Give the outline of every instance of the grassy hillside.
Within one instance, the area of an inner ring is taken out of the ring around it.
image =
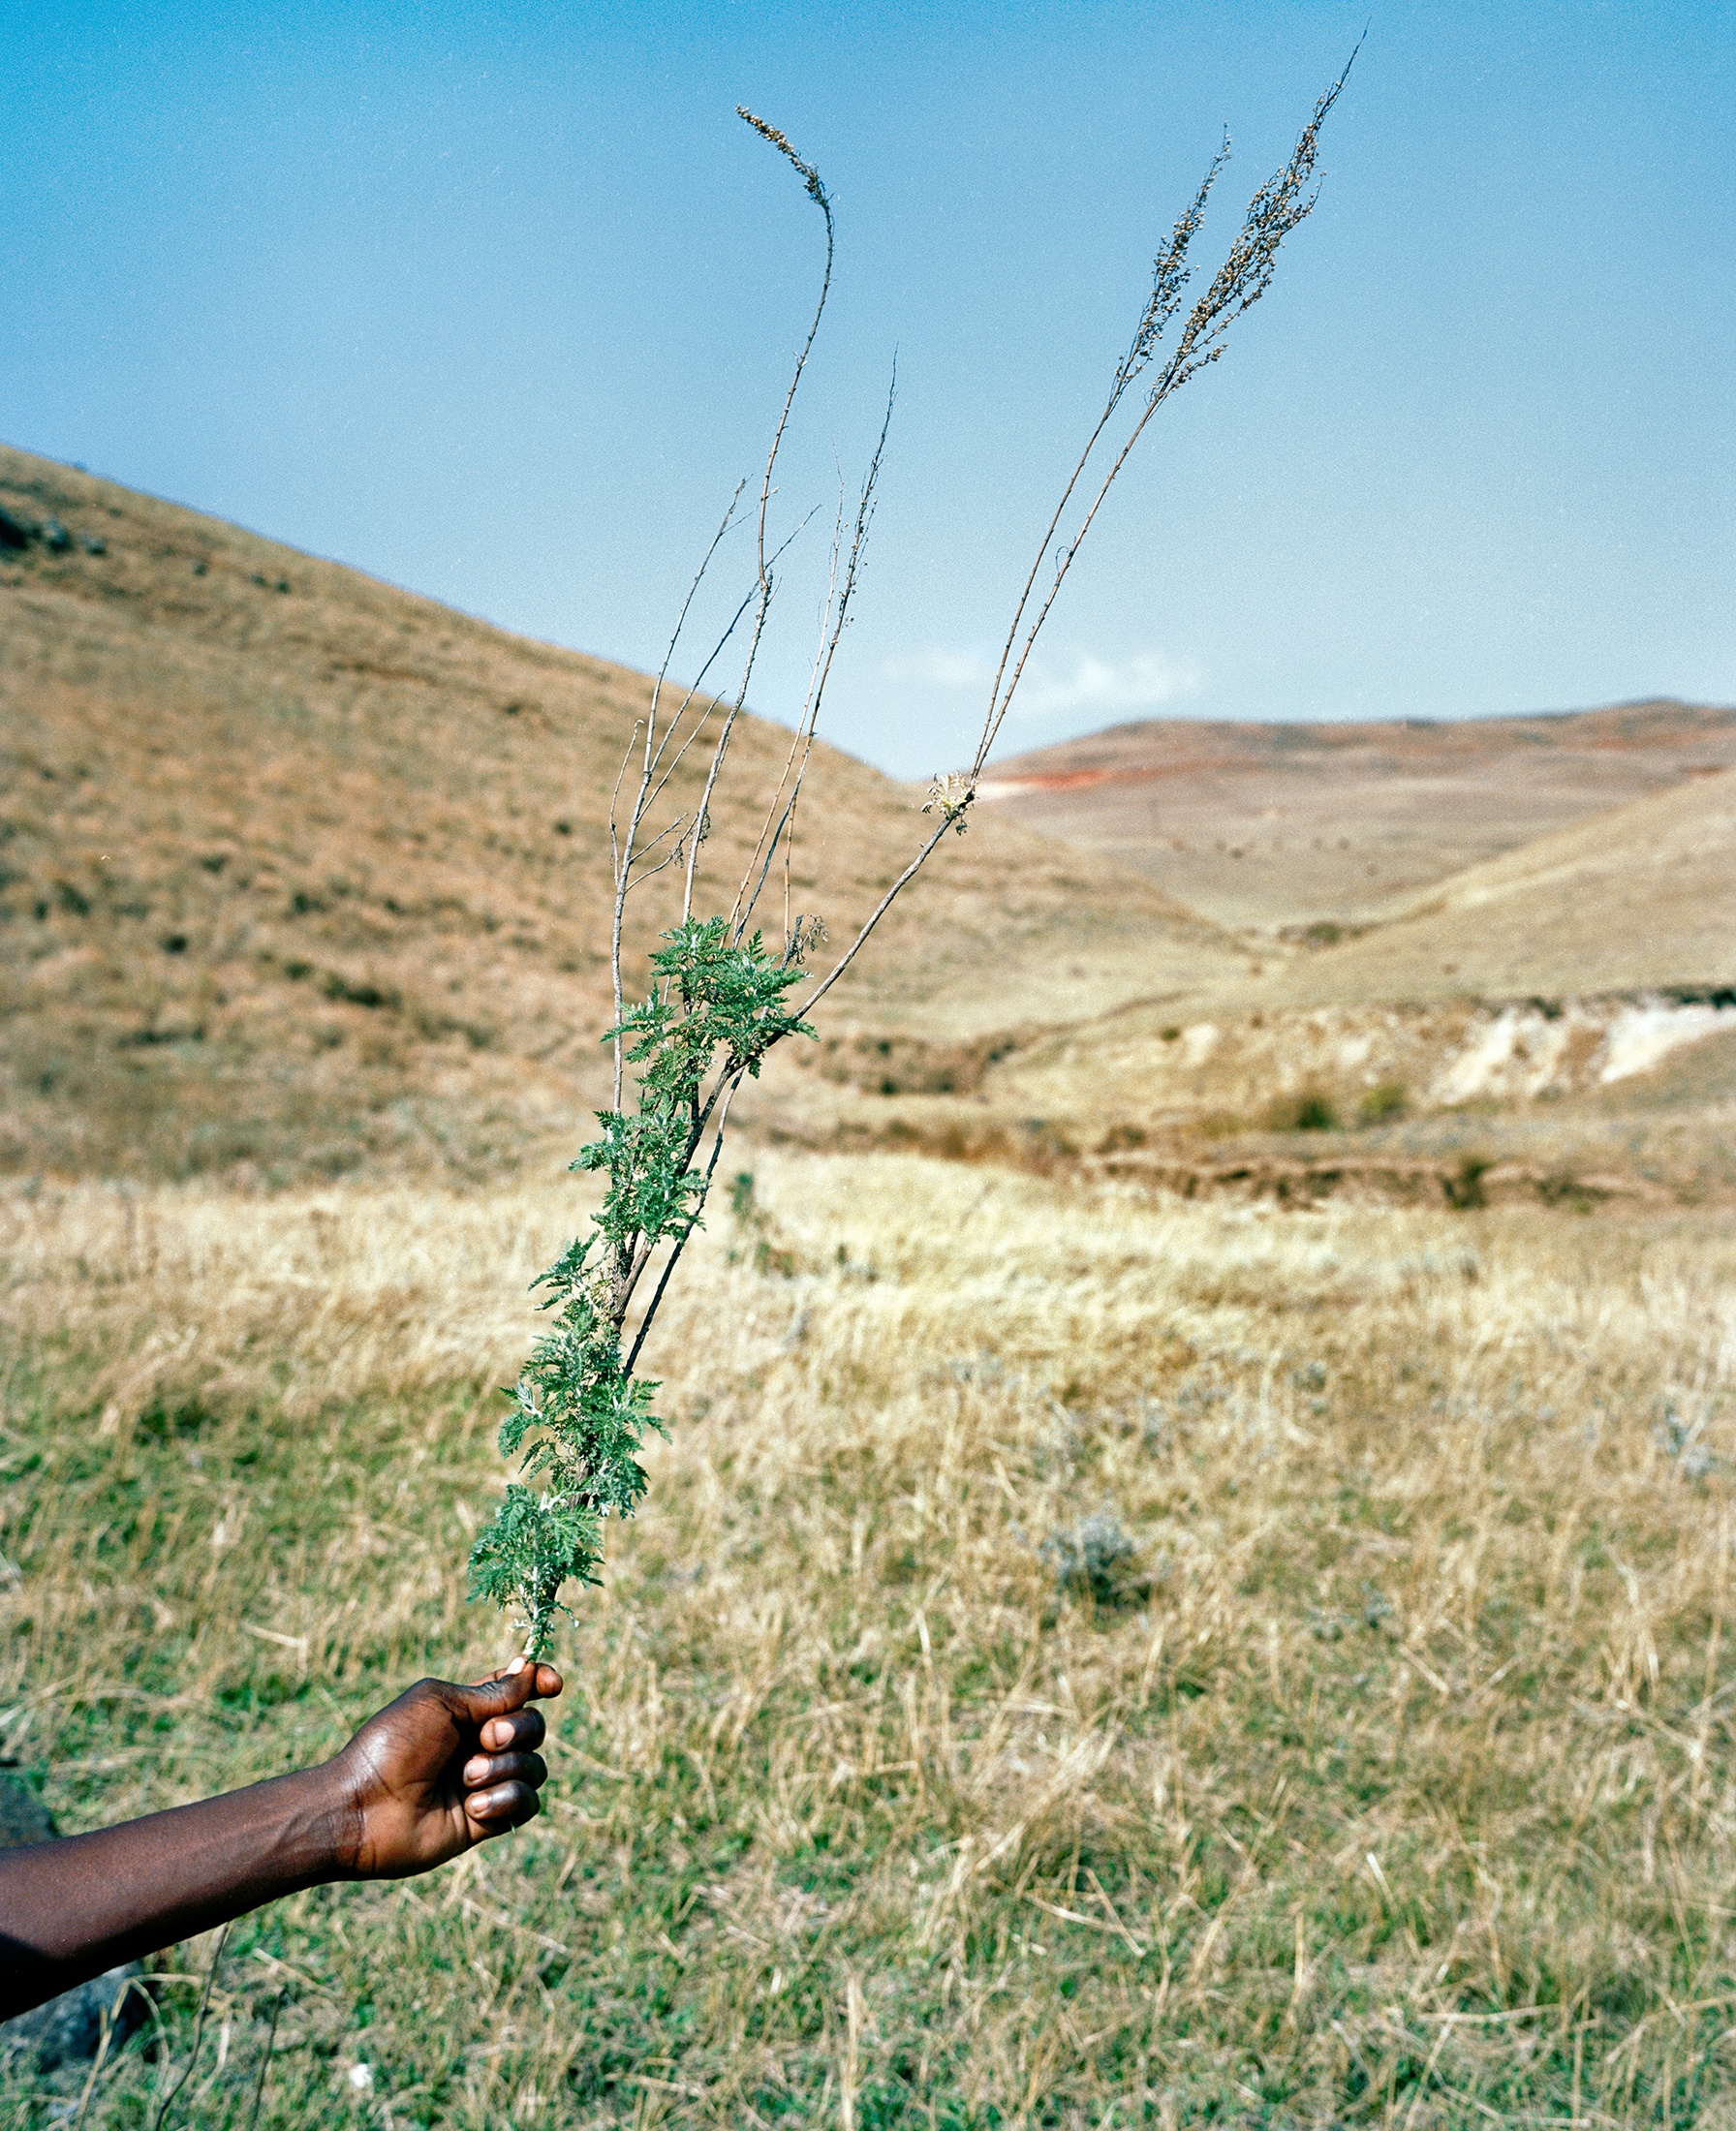
[[[70,1173],[331,1175],[382,1158],[483,1175],[572,1136],[603,1084],[595,1037],[606,1025],[607,796],[649,687],[643,675],[521,639],[341,568],[22,452],[0,449],[0,506],[29,537],[0,559],[0,1167]],[[975,1036],[1011,1021],[1061,1020],[1240,965],[1228,942],[1145,882],[1001,821],[948,842],[835,1006],[831,1029]],[[794,899],[845,940],[920,837],[917,795],[829,748],[816,761]],[[727,901],[759,820],[756,805],[728,799],[715,809],[706,871]],[[760,789],[788,736],[751,719],[736,741],[739,786]],[[636,950],[672,914],[660,881],[636,911]]]
[[[1115,1173],[1178,1187],[1313,1196],[1341,1189],[1440,1202],[1460,1190],[1468,1167],[1496,1194],[1598,1200],[1613,1191],[1729,1201],[1736,1189],[1736,773],[1720,771],[1563,829],[1453,878],[1409,912],[1325,946],[1292,946],[1204,990],[1130,1004],[1066,1030],[1043,1033],[989,1066],[976,1086],[975,1144],[1041,1153],[1014,1121],[1041,1117],[1047,1146],[1108,1160]],[[958,1129],[929,1105],[909,1107],[913,1137],[934,1148]]]
[[[0,451],[0,504],[27,538],[0,554],[0,1170],[272,1181],[382,1166],[491,1177],[569,1151],[604,1086],[608,792],[649,684],[627,669],[514,637],[345,570],[47,462]],[[1290,1113],[1321,1116],[1423,1159],[1459,1159],[1421,1118],[1471,1099],[1508,1117],[1489,1158],[1629,1170],[1699,1196],[1726,1188],[1676,1104],[1659,1145],[1639,1146],[1632,1087],[1615,1118],[1596,1082],[1622,995],[1665,985],[1715,991],[1736,980],[1736,775],[1682,776],[1736,733],[1726,715],[1645,705],[1626,712],[1442,728],[1196,728],[1199,777],[1167,788],[1205,806],[1211,772],[1237,805],[1273,775],[1386,831],[1435,812],[1462,844],[1588,801],[1587,775],[1674,787],[1464,871],[1335,945],[1302,924],[1324,861],[1292,837],[1283,859],[1294,923],[1250,949],[1100,855],[1029,830],[993,806],[942,851],[830,1007],[820,1046],[791,1048],[737,1110],[745,1128],[818,1144],[904,1145],[1031,1161],[1278,1132]],[[792,899],[845,939],[921,834],[916,795],[833,749],[821,752]],[[1606,999],[1520,1049],[1566,1060],[1561,1073],[1467,1078],[1466,1058],[1504,1039],[1476,1001]],[[1140,780],[1159,727],[1128,727],[1070,745],[1079,792]],[[759,814],[742,800],[716,808],[708,877],[732,884]],[[746,787],[760,788],[787,743],[779,728],[749,719],[736,745]],[[672,871],[635,915],[635,959],[671,914]],[[1718,1075],[1694,1117],[1715,1125],[1727,1099]]]
[[[1273,950],[1211,984],[1126,1004],[1064,1029],[1037,1029],[954,1075],[950,1100],[919,1059],[855,1084],[884,1099],[836,1108],[810,1136],[1009,1158],[1039,1166],[1079,1160],[1150,1185],[1311,1198],[1339,1190],[1444,1203],[1474,1174],[1477,1193],[1596,1202],[1619,1193],[1729,1201],[1736,1182],[1736,773],[1720,772],[1593,818],[1456,877],[1410,913],[1332,944]]]
[[[1565,995],[1668,986],[1716,989],[1736,984],[1736,772],[1709,776],[1542,837],[1520,849],[1460,874],[1401,919],[1294,963],[1270,988],[1274,1004],[1302,1004],[1477,996]]]

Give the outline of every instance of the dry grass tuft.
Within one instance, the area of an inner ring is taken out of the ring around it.
[[[761,1159],[751,1233],[722,1216],[655,1342],[674,1436],[574,1634],[550,1811],[529,1835],[425,1883],[301,1897],[232,1933],[184,2121],[236,2122],[284,1997],[263,2122],[933,2124],[1710,2122],[1731,2095],[1736,1792],[1727,1774],[1736,1240],[1719,1218],[1337,1211],[1280,1219],[909,1159]],[[500,1268],[537,1269],[572,1220],[564,1191],[308,1193],[269,1201],[89,1186],[4,1200],[6,1740],[71,1827],[158,1806],[318,1754],[409,1675],[482,1665],[492,1624],[461,1603],[464,1539],[496,1481],[490,1391],[521,1350],[527,1320]],[[104,2075],[87,2121],[130,2124],[167,2072],[135,2050]],[[1065,1567],[1092,1522],[1132,1542],[1101,1592]],[[50,2096],[15,2069],[5,2121],[45,2124]],[[195,1991],[170,1984],[162,2021],[184,2051]]]

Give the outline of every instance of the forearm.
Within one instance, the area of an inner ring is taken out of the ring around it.
[[[339,1783],[326,1766],[82,1836],[0,1853],[0,2018],[16,2014],[116,1964],[206,1930],[282,1896],[348,1874],[355,1837]]]
[[[0,1853],[0,2020],[21,2012],[126,1960],[146,1955],[301,1889],[336,1879],[405,1876],[424,1872],[534,1817],[547,1769],[538,1753],[545,1723],[527,1702],[562,1691],[554,1668],[518,1661],[472,1686],[423,1680],[367,1721],[336,1758],[318,1768],[78,1838]]]

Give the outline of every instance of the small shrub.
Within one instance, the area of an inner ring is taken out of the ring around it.
[[[137,1435],[146,1442],[158,1444],[197,1438],[220,1417],[199,1394],[177,1401],[158,1393],[140,1412],[135,1425]]]
[[[1149,1592],[1150,1579],[1137,1573],[1138,1547],[1112,1512],[1106,1509],[1093,1513],[1070,1529],[1055,1532],[1042,1543],[1039,1553],[1051,1567],[1059,1591],[1065,1594],[1089,1597],[1100,1606],[1137,1602]]]
[[[1487,1196],[1482,1178],[1492,1165],[1488,1158],[1468,1153],[1461,1158],[1456,1175],[1444,1181],[1444,1190],[1449,1205],[1460,1210],[1473,1210],[1487,1205]]]
[[[743,1170],[730,1181],[729,1209],[735,1227],[735,1238],[728,1251],[728,1261],[732,1265],[748,1258],[757,1272],[791,1277],[796,1269],[794,1253],[777,1239],[770,1216],[758,1199],[754,1174]]]
[[[1381,1123],[1404,1115],[1409,1107],[1408,1092],[1403,1082],[1394,1080],[1382,1082],[1366,1093],[1360,1101],[1358,1113],[1361,1122],[1367,1125]]]
[[[1279,1098],[1271,1107],[1268,1117],[1270,1128],[1281,1131],[1335,1130],[1340,1123],[1336,1108],[1329,1097],[1318,1090],[1306,1090],[1297,1096]]]

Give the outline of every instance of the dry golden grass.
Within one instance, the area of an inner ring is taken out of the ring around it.
[[[760,1158],[757,1224],[719,1218],[655,1342],[673,1440],[654,1453],[651,1498],[572,1631],[549,1811],[530,1834],[435,1880],[301,1897],[232,1934],[185,2123],[242,2123],[272,2001],[285,1996],[264,2123],[934,2125],[1722,2123],[1736,2095],[1736,1787],[1730,1773],[1736,1240],[1725,1219],[1338,1211],[1281,1219],[905,1158]],[[70,1827],[161,1805],[321,1752],[410,1674],[481,1666],[502,1636],[461,1602],[464,1537],[498,1480],[489,1390],[516,1366],[530,1318],[515,1292],[572,1225],[569,1191],[324,1190],[263,1199],[85,1184],[0,1201],[6,1451],[4,1735]],[[1138,1548],[1097,1594],[1060,1589],[1050,1538],[1107,1509]],[[97,2087],[87,2122],[132,2124],[165,2074],[130,2051]],[[15,2070],[4,2121],[44,2125],[49,2097]],[[168,1986],[163,2021],[184,2053],[191,1990]]]

